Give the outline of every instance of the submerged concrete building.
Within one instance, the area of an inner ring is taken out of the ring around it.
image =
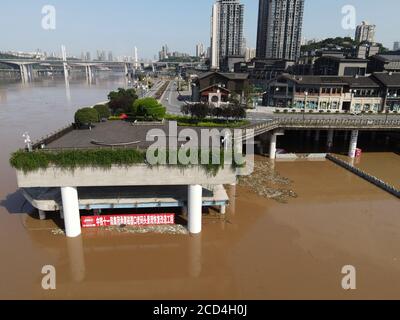
[[[188,227],[189,232],[195,234],[200,233],[202,229],[202,217],[203,207],[218,207],[223,215],[229,200],[223,185],[236,183],[236,173],[231,166],[222,167],[216,172],[209,172],[200,165],[179,166],[175,165],[163,165],[151,166],[147,163],[140,163],[129,165],[121,165],[116,163],[108,167],[100,167],[95,165],[77,166],[70,169],[52,164],[46,167],[33,170],[17,169],[17,178],[18,184],[27,200],[38,210],[41,218],[46,218],[46,213],[50,214],[59,211],[65,223],[65,230],[67,237],[75,237],[81,235],[81,210],[132,209],[149,208],[163,210],[167,208],[182,208],[183,214],[187,215]],[[70,150],[109,150],[147,148],[151,142],[147,142],[146,138],[148,131],[152,129],[169,131],[168,125],[134,125],[128,122],[117,121],[113,122],[98,123],[92,130],[75,130],[70,127],[40,141],[33,145],[32,153],[60,153]]]

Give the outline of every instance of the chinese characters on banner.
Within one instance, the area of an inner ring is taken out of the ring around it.
[[[87,228],[109,226],[118,226],[122,225],[133,226],[163,225],[170,225],[175,224],[175,214],[133,214],[131,215],[113,215],[91,216],[85,216],[81,217],[82,227]]]

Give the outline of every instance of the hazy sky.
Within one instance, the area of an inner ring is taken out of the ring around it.
[[[78,55],[83,51],[91,51],[93,55],[97,49],[112,50],[115,55],[131,55],[135,44],[139,49],[139,55],[146,58],[151,58],[159,51],[162,44],[166,43],[171,50],[194,53],[196,42],[203,42],[207,47],[209,43],[211,7],[215,0],[93,0],[0,0],[0,51],[11,50],[33,51],[39,48],[45,52],[60,51],[61,43],[66,45],[68,53]],[[342,15],[341,10],[344,5],[353,5],[356,9],[358,23],[364,19],[377,25],[376,40],[391,48],[394,41],[400,40],[400,20],[397,15],[400,10],[400,0],[306,0],[303,34],[307,39],[316,38],[323,38],[336,35],[341,36],[354,35],[354,30],[345,30],[341,28]],[[241,0],[245,5],[245,35],[249,46],[254,47],[256,40],[258,0]],[[53,5],[56,9],[56,30],[47,31],[41,28],[42,15],[41,10],[44,5]]]

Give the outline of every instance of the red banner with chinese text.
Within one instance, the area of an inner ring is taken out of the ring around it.
[[[129,215],[112,215],[90,216],[85,216],[81,217],[81,223],[83,228],[103,227],[108,226],[118,226],[122,225],[133,226],[165,225],[171,225],[175,224],[175,214],[133,214]]]

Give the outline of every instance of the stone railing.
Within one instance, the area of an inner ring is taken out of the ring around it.
[[[279,118],[278,120],[280,129],[297,128],[316,128],[316,129],[320,128],[349,129],[360,129],[367,130],[380,129],[384,130],[389,129],[400,129],[400,120],[384,120],[362,119],[308,119],[286,118]]]
[[[70,124],[60,129],[50,133],[34,142],[32,146],[34,150],[41,149],[42,144],[43,145],[47,145],[52,142],[58,139],[68,133],[74,130],[74,124]]]

